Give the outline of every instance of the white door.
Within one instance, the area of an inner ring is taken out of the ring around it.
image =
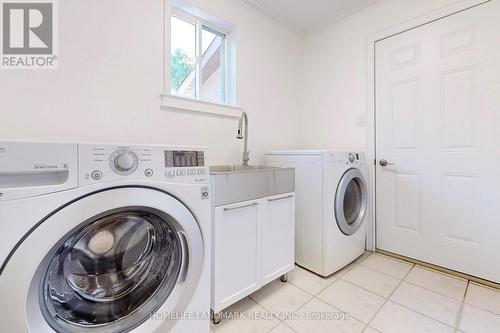
[[[376,126],[377,164],[376,168],[377,248],[495,281],[500,283],[500,266],[498,262],[500,247],[500,84],[500,1],[488,3],[391,37],[376,43]]]

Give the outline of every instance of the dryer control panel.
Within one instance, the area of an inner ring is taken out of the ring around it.
[[[349,151],[332,151],[327,153],[329,163],[334,167],[361,167],[365,165],[365,155],[363,152]]]
[[[80,185],[109,181],[128,179],[139,179],[192,184],[199,184],[208,183],[208,170],[206,166],[205,153],[204,148],[194,147],[164,146],[120,145],[105,145],[79,144]]]

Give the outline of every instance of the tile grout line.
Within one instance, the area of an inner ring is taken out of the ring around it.
[[[357,266],[362,266],[372,271],[380,273],[392,278],[400,280],[397,286],[389,296],[390,297],[395,290],[399,287],[403,280],[387,274],[378,271],[362,265],[361,263],[376,252],[372,252],[360,261],[353,261],[353,265],[341,276],[338,276],[336,280],[329,285],[330,286],[338,280],[340,280],[353,286],[361,289],[374,295],[384,299],[384,301],[381,306],[369,321],[366,323],[358,318],[353,316],[349,314],[350,316],[361,323],[365,326],[362,331],[363,332],[368,328],[371,322],[380,310],[385,304],[387,302],[388,298],[373,292],[373,291],[367,289],[343,278],[346,274]],[[328,302],[317,297],[319,294],[313,298],[317,298],[316,299],[329,305],[338,310],[348,313],[338,307],[333,305]],[[414,266],[414,264],[410,263],[411,267],[409,271],[404,275],[403,279],[406,277]]]
[[[332,280],[324,286],[315,294],[314,294],[290,281],[287,282],[310,297],[310,299],[291,312],[298,312],[308,304],[314,300],[322,302],[332,307],[336,310],[347,313],[341,309],[318,297],[320,294],[339,280],[366,291],[383,299],[383,303],[371,318],[366,324],[361,320],[349,314],[354,319],[363,325],[365,325],[361,332],[365,332],[367,329],[372,328],[371,324],[376,317],[389,301],[415,313],[446,326],[452,328],[455,333],[460,332],[459,328],[463,315],[464,308],[466,304],[466,296],[469,291],[469,287],[472,281],[468,279],[462,279],[425,267],[420,266],[413,263],[402,260],[396,260],[388,256],[387,259],[392,260],[411,265],[411,267],[402,278],[397,277],[367,266],[362,263],[376,252],[372,252],[367,255],[362,255],[351,263],[339,271],[346,269],[341,276],[336,276],[337,272],[326,278],[312,272],[297,265],[295,269],[302,269],[307,273],[318,277],[324,279],[332,278]],[[460,303],[453,326],[412,309],[396,301],[391,299],[395,292],[402,286],[403,282],[417,287],[441,297]],[[457,280],[466,282],[466,287],[460,300],[456,298],[405,280],[415,267],[434,273]],[[344,278],[347,274],[357,266],[361,266],[369,270],[400,281],[387,297],[378,294]],[[248,298],[268,312],[272,314],[272,318],[277,319],[277,323],[265,332],[269,333],[282,324],[293,332],[298,332],[284,321],[287,320],[286,316],[279,316],[267,308],[249,295]],[[488,312],[497,315],[496,313],[480,307],[474,306],[474,307]]]
[[[316,295],[314,295],[300,287],[288,281],[284,283],[284,284],[288,283],[300,290],[304,292],[308,295],[312,297],[311,298],[298,308],[292,311],[292,312],[296,312],[298,311],[307,304],[315,298],[316,298]],[[252,299],[252,294],[246,296],[256,304],[260,306],[265,310],[273,315],[278,321],[283,323],[286,325],[285,321],[280,318],[275,313],[253,298]],[[336,273],[332,274],[336,279],[334,280],[319,292],[318,295],[320,293],[331,285],[340,278],[340,277],[333,275]],[[342,269],[346,268],[350,265],[353,265],[346,272],[346,273],[359,264],[354,261],[350,264]],[[303,269],[309,273],[313,274],[315,273],[310,272],[307,270],[297,265],[298,268]],[[374,253],[371,253],[371,254],[366,257],[368,257]],[[323,300],[317,299],[321,301]]]
[[[468,279],[467,284],[463,297],[459,311],[458,310],[457,317],[455,323],[455,327],[454,332],[458,332],[459,331],[459,327],[463,313],[463,311],[465,304],[465,300],[468,290],[470,283],[470,279],[469,281]]]
[[[363,330],[360,332],[363,332],[367,326],[367,324],[361,320],[356,317],[353,316],[348,312],[341,309],[337,306],[335,306],[322,299],[316,297],[312,298],[327,305],[344,314],[350,315],[349,316],[347,320],[348,320],[351,318],[357,321],[363,325]]]
[[[319,294],[339,280],[345,281],[339,276],[335,276],[336,273],[331,274],[336,278],[334,280],[318,292],[316,296],[290,282],[293,285],[304,292],[313,297],[293,312],[297,312],[311,302],[311,301],[316,300],[324,303],[332,307],[337,310],[339,310],[345,313],[344,311],[317,297]],[[349,267],[346,271],[342,276],[357,266],[368,257],[374,253],[372,252],[364,258],[359,263],[355,260],[351,263],[340,270],[346,269],[348,267]],[[356,320],[360,322],[364,326],[362,332],[369,326],[363,322],[356,317],[352,317]],[[288,325],[287,325],[285,321],[280,321],[295,332],[295,330]],[[310,272],[305,270],[311,274],[315,274]]]
[[[382,298],[387,298],[388,296],[381,295],[375,292],[357,284],[353,282],[346,279],[340,278],[339,279],[341,280],[355,286],[360,288],[373,294]],[[399,280],[399,282],[404,281],[401,279],[390,276],[389,277],[393,278],[397,280]],[[399,287],[399,284],[401,283],[398,283],[397,287]],[[389,275],[385,275],[387,276]],[[392,295],[392,292],[391,293]]]
[[[329,285],[328,287],[332,286],[336,281],[340,280],[362,290],[363,290],[371,294],[379,297],[383,299],[387,299],[385,297],[375,293],[372,291],[358,285],[350,281],[341,278],[346,275],[346,274],[357,266],[362,266],[368,269],[368,267],[362,265],[362,262],[366,260],[366,259],[371,256],[376,252],[372,252],[360,261],[354,261],[352,266],[341,276],[338,276],[336,280]],[[329,303],[329,302],[318,297],[316,297],[320,295],[319,294],[314,297],[323,302],[331,306],[336,309],[344,312],[350,314],[348,315],[361,323],[365,326],[362,331],[363,333],[369,326],[369,324],[354,316],[348,312],[341,309],[337,306]],[[377,272],[376,270],[370,269],[371,270]],[[385,303],[385,300],[382,305],[382,307]],[[385,274],[388,276],[390,275]],[[322,289],[325,290],[326,288]]]
[[[286,324],[284,320],[282,320],[279,316],[275,314],[275,312],[267,308],[262,304],[256,300],[255,300],[249,295],[248,297],[254,302],[265,310],[270,313],[281,323],[282,323]],[[294,287],[304,292],[310,296],[312,297],[303,304],[296,309],[290,312],[296,312],[301,309],[304,305],[308,303],[313,299],[315,298],[315,296],[306,291],[301,288],[296,286],[292,283],[287,281],[288,282],[282,283],[284,284],[289,283]]]
[[[318,293],[319,294],[320,293],[330,285],[338,279],[340,279],[340,277],[336,275],[339,272],[345,269],[347,269],[343,275],[344,275],[356,266],[357,266],[363,261],[371,255],[374,253],[372,251],[371,253],[358,262],[358,260],[364,255],[362,255],[352,262],[342,268],[338,271],[326,277],[324,277],[313,272],[305,268],[304,268],[297,264],[295,264],[295,266],[304,271],[310,274],[320,278],[327,279],[332,277],[336,278],[329,285],[321,289]],[[297,285],[296,285],[292,282],[288,282],[300,289],[304,291],[313,296],[317,296],[312,294],[306,290]]]
[[[280,322],[282,322],[278,316],[272,311],[267,308],[263,305],[252,298],[250,294],[249,296],[247,296],[249,299],[269,313]]]
[[[248,298],[256,304],[262,307],[266,311],[272,314],[272,316],[278,320],[278,324],[269,330],[268,333],[270,332],[282,323],[295,332],[297,332],[292,328],[283,320],[277,315],[275,313],[253,298],[251,293]],[[316,297],[317,295],[312,294],[308,291],[298,286],[291,282],[286,281],[285,284],[288,283],[294,287],[304,292],[309,296],[312,297],[292,312],[297,312],[313,300],[316,299],[325,303],[331,306],[330,304]],[[341,278],[335,274],[331,274],[336,278],[333,281],[319,291],[318,295],[323,291],[330,286],[335,282]],[[343,268],[341,270],[346,268],[351,265],[344,274],[352,269],[360,263],[355,261]],[[300,269],[304,269],[308,274],[315,274],[297,265],[295,266]],[[371,253],[367,256],[362,261],[371,255],[374,253]],[[334,307],[335,309],[340,310],[340,309]],[[361,320],[360,323],[364,324]]]
[[[446,326],[455,330],[456,328],[447,323],[445,323],[440,320],[430,317],[430,316],[410,308],[409,307],[394,300],[390,299],[395,292],[401,285],[404,282],[423,289],[427,291],[443,297],[445,297],[456,302],[464,303],[454,298],[450,297],[418,285],[412,283],[407,281],[405,281],[405,279],[409,274],[411,270],[410,270],[401,281],[401,282],[387,298],[386,301],[379,310],[375,314],[370,322],[375,318],[378,313],[387,302],[388,300],[412,312],[416,313],[434,321]],[[412,268],[416,267],[418,266],[414,264]]]
[[[456,302],[461,302],[461,300],[450,296],[434,290],[432,290],[423,286],[417,284],[410,281],[405,281],[405,283],[407,283],[433,293],[447,298],[453,300],[458,301]],[[465,280],[464,282],[466,282]]]
[[[301,306],[296,310],[293,312],[298,312],[299,310],[303,308],[308,304],[314,300],[321,302],[335,309],[344,313],[348,313],[344,311],[335,306],[332,305],[325,301],[314,296],[313,297]],[[355,317],[351,317],[353,318],[357,321],[364,325],[363,330],[367,327],[367,324],[366,324],[360,320]],[[286,325],[286,322],[282,321],[285,325]],[[289,326],[288,324],[287,326]],[[363,332],[362,330],[361,332]]]
[[[263,306],[255,300],[250,297],[250,295],[249,295],[244,298],[233,304],[227,308],[223,310],[223,311],[228,309],[235,304],[242,301],[246,298],[247,298],[256,305],[261,307],[262,308],[267,312],[271,314],[273,318],[277,320],[277,322],[270,330],[266,331],[266,333],[270,332],[282,323],[279,319],[274,313]],[[216,326],[221,324],[214,324],[211,320],[210,324],[211,328],[211,332],[215,333],[218,326]],[[245,322],[251,321],[248,319],[243,319],[244,323]],[[237,319],[225,319],[231,321]],[[265,320],[267,320],[268,319],[263,319]],[[263,320],[262,319],[258,319],[261,320]]]
[[[407,272],[403,278],[404,279],[401,279],[399,283],[396,287],[391,293],[385,300],[384,302],[372,317],[369,322],[368,321],[367,327],[371,327],[370,325],[378,314],[387,303],[388,302],[390,298],[394,293],[400,286],[403,282],[404,280],[413,269],[416,266],[413,264],[412,268]]]
[[[270,333],[271,332],[276,328],[283,323],[284,324],[282,321],[278,320],[277,324],[273,326],[273,327],[266,331],[266,333]]]
[[[446,298],[452,301],[461,303],[461,306],[457,314],[460,316],[463,307],[465,295],[469,284],[471,280],[466,280],[467,282],[466,289],[462,298],[462,300],[441,293],[427,288],[411,282],[405,280],[406,278],[414,267],[421,268],[423,267],[409,262],[405,262],[412,265],[412,267],[405,275],[402,279],[396,278],[400,280],[400,282],[398,285],[388,297],[385,297],[365,288],[343,278],[339,278],[341,280],[378,296],[385,298],[386,300],[375,314],[368,324],[367,327],[371,323],[378,313],[387,302],[388,301],[395,303],[404,308],[408,310],[421,315],[427,318],[442,324],[455,330],[457,330],[458,325],[456,321],[455,325],[457,326],[453,326],[440,320],[433,318],[425,314],[410,308],[405,305],[391,299],[390,299],[394,293],[401,285],[404,282],[425,290],[432,293]],[[394,276],[386,274],[375,269],[362,265],[361,262],[357,264],[372,271],[378,272],[390,277],[395,278]],[[430,269],[426,269],[426,270],[459,280],[464,280]],[[489,310],[488,312],[495,314]],[[480,307],[477,308],[481,309]]]
[[[469,304],[471,303],[464,302],[464,305],[466,305],[473,308],[480,310],[484,312],[486,312],[497,317],[500,317],[500,314],[491,310],[488,309],[474,304]],[[472,280],[471,282],[473,282]]]
[[[414,265],[420,269],[428,271],[445,276],[452,279],[462,281],[470,281],[469,279],[462,277],[457,276],[444,272],[428,267],[416,264]]]
[[[457,328],[448,324],[412,309],[396,301],[390,299],[395,292],[402,284],[404,282],[423,289],[427,291],[446,298],[452,301],[464,303],[459,300],[448,295],[446,295],[405,280],[412,270],[416,267],[420,268],[422,267],[412,263],[401,260],[400,262],[411,265],[410,270],[401,279],[369,267],[362,265],[362,262],[372,255],[372,253],[359,262],[353,261],[354,265],[347,270],[341,277],[337,277],[337,280],[341,280],[352,285],[385,299],[384,303],[382,305],[373,316],[371,320],[366,325],[365,329],[369,326],[378,313],[388,301],[390,301],[408,310],[418,314],[451,328],[455,329]],[[396,279],[400,280],[395,289],[387,297],[383,296],[343,278],[344,276],[356,266],[361,266],[367,269],[384,275]],[[316,295],[311,295],[315,298],[339,310],[344,311],[339,309],[328,302],[317,297],[321,292]],[[426,269],[429,271],[435,273],[442,273],[431,269]],[[322,290],[324,290],[335,283],[335,280]],[[352,317],[364,324],[364,322],[353,316]],[[466,291],[468,287],[469,279],[467,281]],[[446,273],[441,275],[448,276]],[[459,281],[461,279],[455,278]],[[388,259],[393,259],[389,257]]]
[[[428,315],[415,310],[405,305],[400,303],[397,301],[390,299],[390,301],[410,311],[421,315],[425,317],[441,324],[450,328],[455,329],[455,327],[438,319],[431,317]],[[458,315],[458,312],[457,313]]]
[[[270,330],[266,332],[269,333],[273,331],[275,329],[280,325],[282,324],[286,326],[287,328],[296,333],[298,333],[297,331],[288,325],[283,321],[279,321],[278,325],[275,326]]]
[[[400,280],[402,279],[402,278],[394,276],[378,270],[364,265],[361,263],[357,264],[367,269],[384,275],[393,278]],[[410,270],[415,266],[412,264],[409,265],[412,265]],[[405,275],[403,278],[407,277],[406,276],[406,272]],[[408,264],[410,263],[406,263]]]
[[[495,312],[492,310],[488,309],[488,308],[473,304],[465,302],[465,297],[468,291],[468,288],[470,284],[475,284],[483,288],[490,288],[489,286],[481,284],[471,280],[467,281],[469,282],[467,287],[466,292],[464,295],[464,299],[463,301],[464,305],[468,305],[470,307],[481,310],[488,313],[496,316],[500,316],[500,313]],[[495,290],[497,289],[492,289]]]
[[[451,299],[457,301],[461,301],[458,299],[450,296],[437,291],[432,290],[425,287],[417,284],[410,281],[404,281],[408,274],[407,274],[401,279],[369,267],[362,265],[363,267],[368,269],[385,275],[394,278],[401,280],[402,280],[406,283],[419,287],[426,290],[437,294]],[[422,269],[424,269],[430,272],[435,273],[458,280],[469,283],[468,282],[469,280],[459,278],[428,268],[409,262],[404,261],[404,262],[412,265],[412,267],[410,271],[415,267]],[[346,281],[348,280],[343,280]]]
[[[323,291],[330,286],[336,281],[340,279],[332,274],[332,276],[336,279],[334,279],[324,287],[315,295],[306,290],[301,287],[297,285],[292,282],[287,281],[286,283],[290,283],[291,284],[295,287],[305,292],[310,295],[310,296],[315,297],[321,293]],[[312,273],[306,270],[306,272],[310,274],[315,274],[313,273]],[[331,278],[331,276],[327,277],[330,278]],[[320,277],[322,276],[317,276]]]
[[[380,295],[370,290],[356,284],[350,281],[341,279],[339,279],[346,283],[370,293],[370,294],[374,295],[383,299],[387,298],[387,297]]]
[[[248,298],[253,301],[253,302],[261,307],[266,311],[272,314],[274,318],[275,316],[279,321],[279,319],[274,313],[274,312],[268,309],[263,305],[257,301],[252,298],[250,294],[248,297]]]
[[[364,321],[348,312],[342,309],[337,305],[332,304],[325,300],[318,297],[315,297],[316,299],[325,303],[345,313],[349,314],[349,316],[357,320],[363,324],[365,325],[369,325],[368,324],[364,322]],[[352,285],[353,286],[368,292],[383,299],[385,298],[365,289],[358,286],[350,282],[343,280],[342,281],[344,282]]]
[[[333,285],[336,281],[340,280],[385,299],[383,303],[367,324],[353,316],[351,317],[365,325],[362,332],[371,327],[370,325],[383,307],[390,301],[410,311],[421,315],[432,320],[454,329],[454,332],[458,332],[461,318],[463,314],[463,309],[465,304],[465,299],[471,281],[466,279],[467,284],[461,301],[456,298],[452,297],[405,280],[415,267],[422,268],[434,273],[440,274],[444,276],[454,278],[457,280],[465,280],[453,277],[434,270],[425,268],[415,264],[401,260],[400,262],[410,264],[411,266],[410,270],[406,273],[402,279],[396,277],[361,264],[375,253],[371,253],[359,260],[359,258],[349,265],[350,267],[340,276],[336,276],[332,274],[335,279],[322,288],[320,290],[316,295],[291,282],[287,282],[312,297],[293,312],[297,312],[298,311],[315,299],[329,305],[338,310],[343,311],[343,310],[318,297],[323,291]],[[455,327],[427,315],[414,310],[398,302],[390,299],[393,295],[401,286],[403,282],[407,283],[432,293],[446,298],[451,301],[460,302],[460,308],[457,314],[457,318],[455,322]],[[386,276],[400,280],[395,289],[386,297],[382,296],[343,278],[347,273],[357,266],[361,266],[372,271],[382,274]],[[288,328],[295,332],[295,330],[285,323],[285,321],[273,314],[274,317],[278,319],[278,324],[272,328],[269,332],[276,328],[282,323]],[[257,301],[250,297],[255,303],[259,305],[267,311],[273,313]],[[496,314],[496,313],[477,307],[477,308]],[[309,274],[315,274],[305,269],[304,269]],[[299,265],[298,269],[303,269]]]
[[[423,266],[413,262],[404,260],[403,259],[395,258],[382,254],[378,254],[390,259],[409,264],[413,265],[413,267],[416,267],[427,271],[445,276],[455,280],[464,281],[470,281],[469,279],[452,275],[445,272],[439,271],[430,267]],[[479,284],[483,286],[483,284],[479,283],[477,284]],[[489,287],[490,286],[484,285],[485,286]]]
[[[411,265],[413,267],[415,264],[411,262],[400,259],[395,258],[382,254],[373,252],[372,255],[374,255],[376,255],[385,259],[386,260],[395,262],[401,264]],[[360,265],[367,268],[371,268],[371,267],[363,265],[361,264],[367,259],[371,256],[370,254],[369,256],[368,256],[359,262]],[[383,273],[387,275],[389,275],[387,273],[379,271],[381,272],[379,273]],[[376,270],[377,269],[373,269],[373,267],[372,270]]]

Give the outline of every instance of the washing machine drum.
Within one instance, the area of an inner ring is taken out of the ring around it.
[[[367,189],[366,180],[361,171],[356,168],[351,168],[344,173],[340,180],[336,191],[334,208],[335,210],[335,217],[338,226],[341,232],[348,236],[355,234],[359,229],[361,227],[365,217],[367,208]]]
[[[91,222],[72,232],[45,260],[47,264],[43,274],[41,305],[46,320],[54,327],[60,319],[70,324],[91,327],[110,323],[126,317],[140,308],[143,312],[148,313],[155,310],[153,303],[145,304],[154,294],[162,301],[166,300],[178,279],[181,261],[181,245],[175,229],[168,221],[151,212],[143,210],[134,210],[114,213]]]
[[[183,313],[191,302],[200,280],[204,257],[203,237],[196,219],[187,207],[176,198],[158,189],[139,187],[121,187],[90,194],[76,200],[57,210],[43,220],[20,242],[0,274],[1,317],[10,319],[5,324],[5,331],[56,332],[83,332],[102,333],[126,332],[140,326],[145,331],[168,331],[179,318],[151,317],[160,313],[166,316],[173,313]]]

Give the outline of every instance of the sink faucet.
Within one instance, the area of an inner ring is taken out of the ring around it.
[[[237,139],[244,139],[244,147],[242,163],[243,166],[248,166],[249,162],[249,159],[250,151],[248,151],[248,117],[246,113],[247,112],[242,112],[242,114],[239,120],[239,124],[237,136]],[[242,130],[243,132],[243,122],[245,122],[245,128],[244,137],[242,132]]]

